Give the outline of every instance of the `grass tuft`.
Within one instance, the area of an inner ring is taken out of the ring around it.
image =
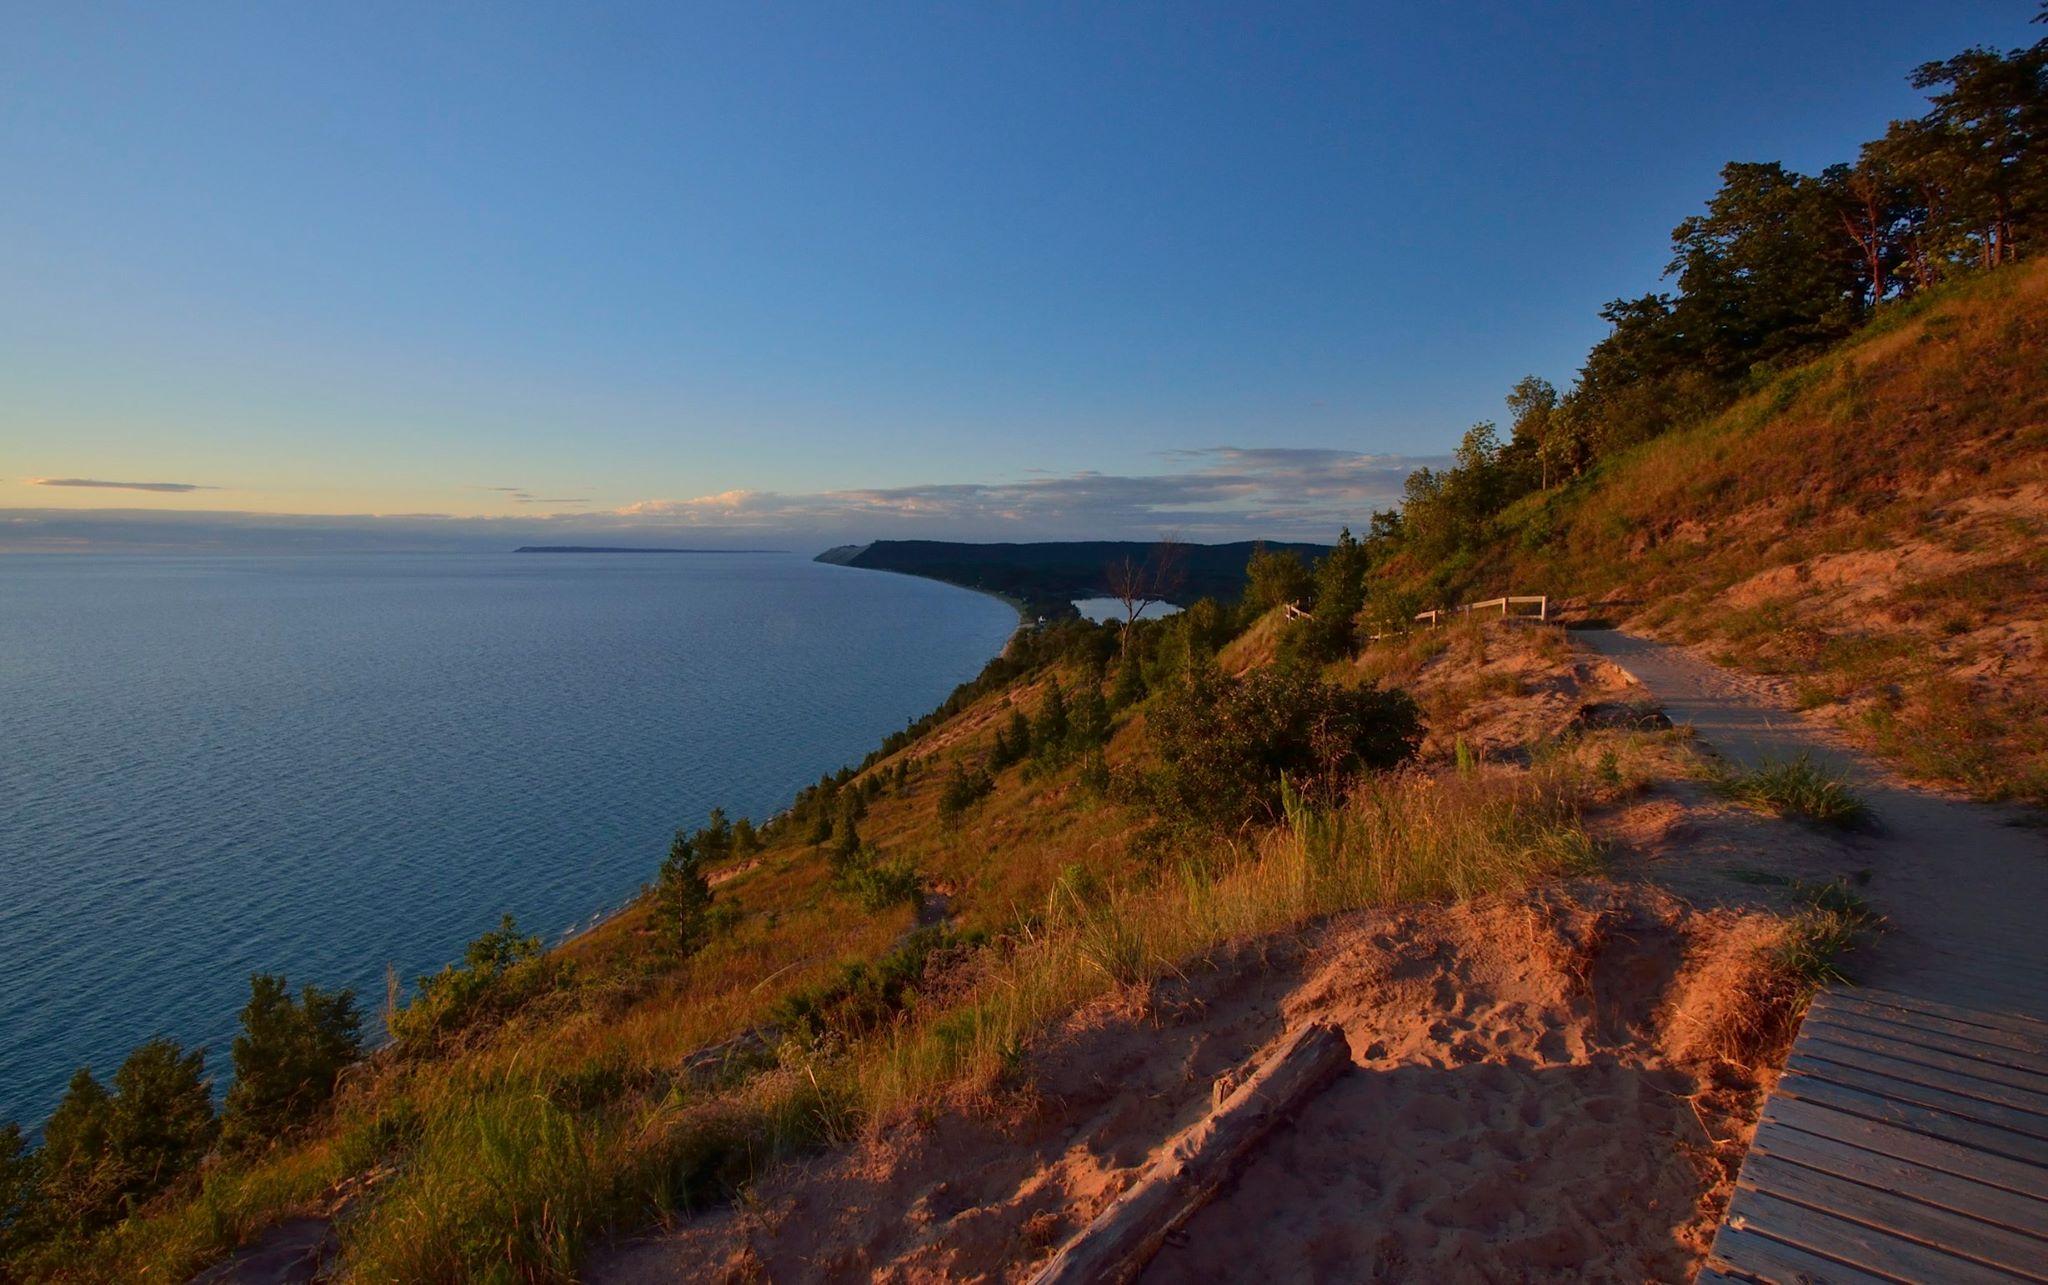
[[[1711,779],[1717,790],[1736,801],[1826,825],[1845,828],[1863,825],[1869,820],[1868,806],[1852,791],[1842,773],[1817,764],[1808,753],[1789,759],[1767,758],[1756,767],[1745,771],[1723,764],[1714,769]]]

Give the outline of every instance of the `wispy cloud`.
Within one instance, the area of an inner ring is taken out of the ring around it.
[[[476,487],[511,498],[519,512],[469,517],[434,514],[293,515],[155,510],[21,510],[0,512],[0,549],[129,548],[508,548],[523,543],[599,543],[621,536],[650,540],[681,537],[705,546],[824,545],[884,538],[983,540],[1150,538],[1167,529],[1207,542],[1259,538],[1328,540],[1341,526],[1359,527],[1373,510],[1394,505],[1411,470],[1444,463],[1440,457],[1396,456],[1320,448],[1247,448],[1219,446],[1166,453],[1161,472],[1122,474],[1098,472],[1030,473],[1009,481],[932,483],[798,493],[738,488],[683,498],[650,498],[602,509],[549,509],[588,501],[537,496],[520,487]]]
[[[61,487],[112,489],[167,493],[183,493],[204,490],[216,490],[222,488],[200,484],[154,481],[121,481],[80,478],[31,478],[25,480],[31,485]]]
[[[692,498],[639,500],[610,512],[618,519],[668,525],[745,530],[844,530],[886,535],[924,530],[933,535],[979,534],[986,539],[1147,533],[1170,527],[1196,538],[1242,538],[1252,534],[1328,534],[1398,500],[1406,476],[1417,467],[1443,463],[1437,457],[1407,457],[1318,448],[1243,448],[1224,446],[1168,452],[1165,459],[1188,467],[1166,473],[1126,475],[1088,471],[998,483],[941,483],[794,494],[739,489]]]
[[[547,497],[535,496],[525,488],[509,486],[483,486],[475,489],[504,494],[514,503],[525,505],[547,504],[552,505],[574,505],[587,504],[591,502],[588,497]]]

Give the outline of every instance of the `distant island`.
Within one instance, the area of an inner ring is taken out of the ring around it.
[[[1128,560],[1139,565],[1155,554],[1157,543],[1138,541],[1091,541],[1012,543],[965,543],[918,540],[883,540],[860,545],[837,546],[816,556],[819,562],[921,576],[992,594],[1014,603],[1024,615],[1060,618],[1075,615],[1074,600],[1114,596],[1109,580],[1111,568]],[[1178,582],[1162,599],[1182,608],[1205,596],[1232,603],[1242,591],[1247,563],[1256,549],[1293,550],[1310,562],[1328,551],[1328,545],[1271,541],[1177,545]]]
[[[762,549],[666,548],[647,547],[571,546],[521,546],[513,551],[516,553],[563,554],[636,554],[645,553],[668,554],[690,554],[785,553],[787,550]]]

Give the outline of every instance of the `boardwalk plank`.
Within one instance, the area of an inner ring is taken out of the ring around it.
[[[1994,1155],[2037,1166],[2048,1165],[2048,1145],[2020,1134],[1886,1096],[1885,1092],[1872,1092],[1816,1077],[1792,1076],[1781,1081],[1778,1092],[1987,1152]]]
[[[2030,1279],[2048,1280],[2037,1273],[2048,1261],[2048,1246],[2036,1239],[1931,1205],[1916,1199],[1806,1167],[1783,1157],[1752,1152],[1743,1165],[1740,1184],[1906,1239]]]
[[[1852,1088],[1998,1127],[2016,1138],[2005,1152],[2027,1158],[2048,1157],[2048,1118],[1911,1081],[1822,1058],[1802,1051],[1796,1043],[1794,1053],[1786,1062],[1789,1069]]]
[[[1837,1139],[1809,1134],[1780,1124],[1759,1129],[1752,1146],[1751,1156],[1767,1156],[1883,1192],[1897,1193],[1914,1201],[2004,1228],[2020,1238],[2026,1264],[2048,1259],[2048,1203],[1907,1161],[1857,1148]],[[1760,1184],[1771,1187],[1767,1177],[1759,1175]],[[1885,1226],[1899,1226],[1887,1219]]]
[[[1731,1219],[1740,1217],[1742,1222],[1729,1224],[1766,1231],[1771,1238],[1848,1264],[1872,1275],[1889,1275],[1898,1280],[1940,1282],[1944,1285],[2008,1285],[2016,1278],[2010,1273],[1793,1201],[1764,1190],[1751,1188],[1738,1197],[1740,1211],[1731,1206]],[[1844,1279],[1846,1274],[1821,1277],[1828,1281]]]
[[[1931,1087],[2043,1118],[2039,1127],[2030,1131],[2048,1137],[2048,1096],[1984,1078],[1967,1070],[1956,1070],[1939,1066],[1926,1059],[1907,1056],[1908,1049],[1872,1049],[1862,1042],[1838,1039],[1825,1027],[1812,1027],[1802,1032],[1797,1048],[1810,1056]]]
[[[1983,1027],[2028,1040],[2037,1051],[2048,1050],[2048,1023],[2021,1013],[1963,1006],[1920,997],[1910,996],[1886,989],[1864,986],[1855,988],[1854,996],[1866,1002],[1946,1020]]]
[[[2031,1199],[2042,1211],[2033,1223],[2014,1223],[2026,1229],[2048,1229],[2048,1168],[2016,1161],[1975,1148],[1891,1124],[1880,1123],[1815,1102],[1781,1095],[1770,1098],[1762,1119],[1817,1136],[1835,1139],[1888,1157],[1940,1171]]]
[[[1725,1222],[1714,1242],[1708,1270],[1723,1270],[1735,1279],[1801,1285],[1811,1282],[1826,1282],[1830,1285],[1893,1285],[1899,1278],[1863,1271],[1774,1239],[1754,1226],[1741,1226]],[[1707,1280],[1704,1273],[1695,1280]]]
[[[1830,994],[1824,997],[1828,1009],[1871,1016],[1896,1023],[1938,1032],[2002,1048],[2023,1055],[2025,1065],[2037,1063],[2048,1057],[2048,1042],[2037,1041],[2023,1035],[1974,1023],[1963,1022],[1869,1002],[1844,994]]]
[[[2012,1066],[1973,1055],[1983,1045],[1968,1045],[1968,1041],[1869,1021],[1847,1025],[1826,1011],[1810,1016],[1799,1035],[1830,1041],[1933,1066],[2048,1096],[2048,1073]]]

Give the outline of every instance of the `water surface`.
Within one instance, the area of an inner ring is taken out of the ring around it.
[[[288,557],[0,557],[0,1095],[0,1119],[40,1122],[80,1063],[107,1074],[132,1045],[158,1032],[209,1046],[209,1066],[224,1076],[234,1019],[254,969],[358,990],[369,1013],[380,1007],[387,963],[407,977],[442,965],[504,911],[551,938],[626,899],[654,870],[676,825],[698,823],[713,804],[760,818],[785,805],[798,787],[862,754],[978,670],[1015,625],[1014,611],[996,600],[925,580],[817,564],[796,555],[504,555],[462,554]]]

